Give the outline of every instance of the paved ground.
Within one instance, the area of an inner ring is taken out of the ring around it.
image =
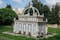
[[[25,36],[27,35],[20,34],[16,34],[9,32],[3,32],[3,34],[7,34],[15,36]],[[56,33],[52,33],[52,34],[45,35],[43,38],[45,38],[52,37],[56,35]],[[28,35],[27,37],[29,37]]]

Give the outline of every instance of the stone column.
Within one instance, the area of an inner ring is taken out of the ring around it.
[[[21,31],[22,33],[22,23],[20,26]]]
[[[21,23],[19,23],[19,31],[21,31]]]
[[[21,25],[21,31],[23,34],[23,22]]]
[[[19,24],[20,23],[16,22],[16,33],[19,33]]]
[[[26,35],[27,33],[27,24],[25,23],[26,24],[25,27]]]
[[[25,23],[22,23],[22,34],[24,31],[24,25],[23,24]]]
[[[16,33],[16,21],[13,26],[13,32]]]
[[[45,25],[45,33],[46,35],[48,31],[48,27],[46,23]]]
[[[25,31],[25,25],[27,24],[24,24],[24,33]]]

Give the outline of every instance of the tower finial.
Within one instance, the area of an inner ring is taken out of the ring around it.
[[[30,7],[34,6],[33,5],[32,0],[30,0]]]
[[[37,1],[40,2],[40,0]]]

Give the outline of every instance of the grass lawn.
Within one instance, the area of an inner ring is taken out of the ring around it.
[[[29,38],[21,36],[15,36],[4,34],[1,33],[7,31],[12,31],[12,29],[13,31],[12,26],[0,26],[0,40],[36,40],[32,38]],[[48,31],[50,32],[57,33],[57,35],[56,36],[45,39],[39,39],[42,40],[60,40],[60,29],[59,28],[57,29],[53,28],[49,28]]]

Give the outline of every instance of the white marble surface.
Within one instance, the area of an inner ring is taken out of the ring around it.
[[[14,28],[13,32],[15,33],[19,33],[19,31],[21,31],[23,35],[23,31],[24,33],[25,31],[27,36],[29,32],[30,32],[32,36],[37,36],[39,31],[41,33],[47,34],[47,28],[48,30],[47,25],[48,24],[41,24],[39,27],[37,22],[17,22],[15,21],[14,27],[13,30]]]

